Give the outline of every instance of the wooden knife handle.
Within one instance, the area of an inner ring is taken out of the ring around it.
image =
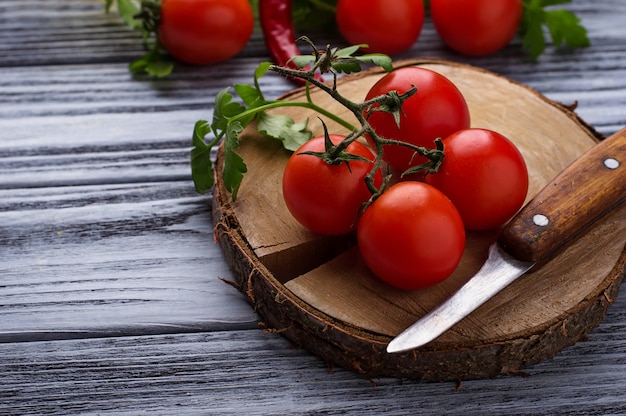
[[[605,139],[585,153],[564,170],[531,200],[505,227],[500,237],[499,242],[507,252],[520,260],[541,263],[550,259],[556,251],[571,241],[597,220],[626,200],[626,127]]]

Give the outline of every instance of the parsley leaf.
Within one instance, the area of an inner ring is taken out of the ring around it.
[[[134,73],[145,73],[151,76],[162,78],[167,76],[172,72],[174,65],[172,61],[159,52],[158,48],[156,46],[155,48],[129,64],[129,70]]]
[[[522,46],[527,49],[532,59],[536,59],[545,51],[546,45],[544,26],[547,30],[554,45],[558,47],[564,45],[571,47],[585,47],[590,45],[586,29],[581,24],[580,20],[574,13],[564,9],[554,10],[547,10],[546,7],[562,4],[570,3],[572,0],[524,0],[524,11],[520,30],[523,40]]]
[[[243,102],[251,108],[255,108],[261,105],[265,102],[264,98],[261,92],[255,87],[251,85],[247,84],[235,84],[234,87],[235,91],[241,98]]]
[[[590,45],[586,30],[583,26],[580,25],[580,19],[574,14],[566,10],[557,10],[546,12],[546,24],[550,31],[553,42],[556,46],[564,44],[570,47],[585,47]]]
[[[239,103],[233,100],[233,96],[228,92],[230,88],[225,88],[218,93],[216,97],[212,123],[211,125],[216,136],[215,145],[219,139],[225,135],[224,150],[224,162],[223,179],[226,189],[231,193],[233,200],[235,200],[243,175],[248,170],[241,157],[233,150],[239,147],[238,136],[245,127],[241,120],[234,119],[246,111],[246,107]],[[243,118],[246,125],[253,119],[254,114]]]
[[[239,146],[238,135],[243,129],[242,123],[229,121],[246,110],[244,106],[233,100],[233,96],[228,92],[229,88],[225,88],[216,95],[212,122],[210,124],[205,120],[196,121],[192,137],[191,164],[192,176],[197,193],[205,193],[214,186],[214,169],[211,157],[211,148],[219,142],[226,135],[225,148],[224,182],[229,192],[235,197],[242,177],[247,169],[241,158],[232,150]],[[212,132],[216,136],[211,142],[206,143],[204,138]]]
[[[144,55],[129,64],[129,70],[134,73],[145,74],[160,78],[168,76],[172,71],[174,67],[174,62],[164,49],[158,40],[157,34],[157,30],[160,20],[161,7],[159,0],[106,0],[105,5],[105,10],[108,14],[115,3],[115,5],[119,14],[126,24],[131,28],[142,32],[144,46],[147,51]]]
[[[106,0],[105,5],[105,9],[106,13],[109,13],[115,1],[118,12],[120,16],[127,25],[133,29],[141,29],[142,26],[141,21],[136,18],[136,16],[140,10],[140,6],[138,1],[128,0]]]
[[[266,113],[260,113],[257,117],[257,129],[263,134],[283,141],[283,147],[288,150],[293,151],[297,150],[298,148],[312,137],[312,133],[306,129],[307,123],[300,123],[296,124],[290,117],[283,115],[278,115]]]
[[[226,139],[224,147],[224,159],[223,182],[228,192],[231,193],[232,199],[235,200],[244,175],[247,171],[247,167],[240,155],[237,154],[234,149],[239,148],[239,142],[238,137],[245,127],[238,121],[235,122],[229,123],[226,134]]]
[[[211,128],[206,120],[200,120],[196,122],[192,136],[192,142],[193,148],[191,152],[191,159],[192,175],[196,191],[199,193],[204,193],[214,186],[214,175],[213,164],[211,158],[211,147],[205,143],[204,138],[211,132]]]
[[[243,105],[233,100],[233,95],[228,92],[231,89],[228,87],[218,92],[215,98],[215,105],[213,114],[212,127],[215,132],[226,132],[230,118],[231,118],[245,111],[247,109]]]

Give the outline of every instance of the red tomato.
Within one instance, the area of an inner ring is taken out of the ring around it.
[[[300,153],[305,152],[324,152],[324,136],[311,139],[294,152],[288,161],[283,174],[283,196],[288,209],[297,221],[313,232],[324,235],[340,235],[353,231],[362,204],[370,199],[371,194],[365,183],[364,179],[374,165],[370,162],[355,160],[349,162],[349,166],[345,163],[331,165],[314,155]],[[348,153],[374,160],[374,155],[366,146],[358,142],[353,142],[345,149]],[[346,137],[339,135],[329,135],[335,145]],[[379,187],[383,179],[379,170],[375,177],[375,185]]]
[[[528,191],[528,172],[523,156],[514,144],[504,136],[491,130],[473,128],[457,132],[444,139],[444,160],[437,173],[427,175],[425,181],[443,192],[456,206],[468,230],[484,230],[494,228],[504,224],[520,209],[524,202]]]
[[[248,0],[163,0],[161,6],[161,18],[158,30],[158,37],[161,44],[173,57],[182,62],[193,64],[209,64],[221,62],[233,57],[243,49],[252,34],[254,23],[253,12]]]
[[[388,139],[401,141],[428,148],[435,148],[434,140],[438,138],[442,139],[456,131],[470,126],[470,116],[467,104],[463,96],[456,86],[447,78],[440,74],[429,69],[418,67],[403,67],[395,70],[384,76],[372,86],[366,96],[367,100],[394,90],[401,94],[405,93],[415,85],[418,89],[415,94],[404,102],[400,118],[400,130],[397,125],[392,114],[384,112],[372,112],[369,117],[369,122],[378,135]],[[396,168],[402,171],[426,161],[425,157],[414,157],[414,151],[403,146],[387,145],[383,149],[383,159]]]
[[[353,45],[364,44],[368,45],[367,51],[393,55],[409,49],[418,39],[424,22],[424,6],[422,0],[371,0],[364,3],[362,0],[339,0],[336,9],[336,19],[339,30],[343,37]]]
[[[481,56],[493,53],[501,49],[509,43],[518,31],[523,12],[522,0],[431,0],[430,9],[432,19],[438,33],[446,45],[463,54],[473,56]]]
[[[391,186],[364,211],[358,225],[357,236],[359,249],[366,264],[374,274],[387,283],[398,288],[410,290],[423,288],[439,283],[451,275],[458,265],[464,252],[465,242],[465,231],[460,215],[450,200],[442,193],[435,188],[425,183],[413,181],[404,181]]]

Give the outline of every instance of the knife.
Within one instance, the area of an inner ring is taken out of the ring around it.
[[[410,350],[426,344],[439,336],[526,272],[547,262],[561,249],[574,240],[592,224],[626,200],[626,127],[597,144],[567,167],[514,216],[504,228],[498,240],[490,246],[488,258],[479,271],[464,285],[447,300],[420,319],[392,340],[387,347],[388,354]]]

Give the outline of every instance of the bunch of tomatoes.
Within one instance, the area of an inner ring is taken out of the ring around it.
[[[401,95],[415,87],[418,91],[403,102],[398,123],[393,114],[374,107],[365,110],[366,121],[379,137],[426,148],[436,148],[436,139],[442,139],[444,159],[436,172],[405,176],[401,174],[424,162],[424,156],[418,155],[413,148],[390,142],[378,147],[369,136],[366,141],[352,141],[345,151],[354,156],[349,162],[332,164],[318,156],[327,148],[328,138],[336,145],[346,138],[336,133],[313,138],[292,154],[285,167],[282,186],[283,196],[287,207],[296,220],[313,232],[325,235],[340,235],[356,231],[357,243],[364,262],[376,276],[393,286],[408,290],[420,289],[439,283],[451,275],[459,264],[465,249],[466,231],[479,231],[500,227],[510,219],[524,203],[528,188],[528,172],[523,156],[512,141],[496,131],[470,127],[470,114],[466,100],[455,84],[446,77],[432,70],[416,66],[399,68],[385,75],[372,86],[364,101],[394,91]],[[376,195],[366,184],[367,175],[374,178],[373,183],[383,191]],[[373,163],[377,156],[372,149],[382,149],[381,158],[385,166]],[[383,177],[392,177],[388,183]]]
[[[382,280],[398,288],[412,290],[431,286],[449,277],[459,264],[465,249],[466,231],[494,229],[506,223],[522,206],[528,189],[528,173],[522,154],[508,138],[492,130],[470,127],[470,114],[465,99],[457,87],[443,75],[425,68],[405,66],[382,77],[368,92],[364,102],[391,92],[402,95],[415,88],[416,92],[404,101],[398,114],[382,111],[374,105],[364,110],[367,122],[377,136],[393,141],[431,149],[442,143],[444,156],[438,170],[421,174],[402,175],[425,162],[425,157],[416,153],[413,147],[387,143],[382,145],[366,134],[364,141],[351,141],[344,151],[351,156],[348,161],[329,163],[322,155],[332,146],[347,140],[344,135],[330,134],[311,139],[293,154],[284,169],[282,189],[286,205],[297,221],[313,232],[325,235],[338,235],[356,232],[356,240],[364,262]],[[213,63],[229,59],[245,46],[253,30],[254,16],[249,0],[161,0],[157,40],[177,60],[195,64]],[[522,0],[430,0],[431,15],[437,31],[449,46],[465,54],[480,55],[491,53],[506,45],[515,34],[522,15]],[[368,44],[371,51],[394,54],[408,48],[417,40],[424,20],[423,0],[372,0],[365,8],[359,0],[338,0],[335,16],[340,33],[353,44]],[[289,0],[262,0],[265,6],[290,6]],[[279,39],[287,32],[279,31],[273,34]],[[286,25],[272,27],[284,30]]]
[[[261,25],[273,58],[283,65],[285,56],[291,57],[296,49],[290,20],[293,0],[255,0],[251,4],[250,0],[161,0],[158,15],[157,31],[159,44],[178,61],[193,64],[211,64],[227,60],[239,53],[245,47],[253,32],[255,20],[254,6],[259,1]],[[521,21],[523,10],[522,0],[430,0],[430,13],[437,31],[445,43],[453,49],[466,55],[485,55],[495,52],[509,43],[516,33]],[[369,51],[393,55],[408,49],[418,40],[424,22],[425,9],[423,0],[371,0],[364,8],[362,0],[337,0],[335,11],[335,23],[341,35],[349,42],[356,45],[367,44]],[[291,53],[281,54],[281,48]],[[121,3],[130,0],[116,0]]]

